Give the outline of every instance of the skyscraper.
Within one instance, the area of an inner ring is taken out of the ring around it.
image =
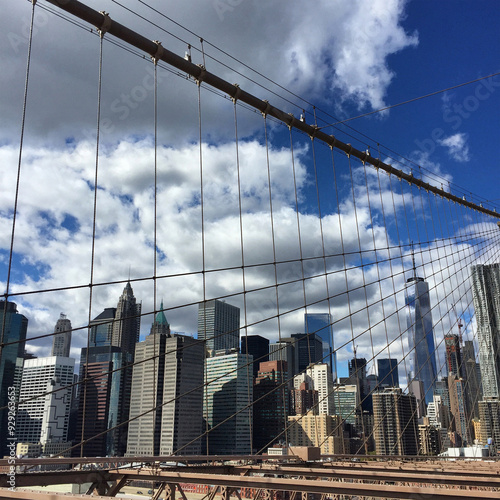
[[[253,446],[259,454],[262,448],[266,448],[274,444],[274,439],[284,441],[285,422],[288,411],[288,393],[286,385],[282,385],[286,375],[286,362],[282,361],[269,361],[260,363],[259,371],[254,386],[254,402],[253,413],[254,417],[253,424]]]
[[[399,387],[398,361],[393,358],[377,358],[378,372],[378,381],[380,386]]]
[[[368,389],[367,370],[367,360],[364,358],[353,357],[348,363],[349,376],[350,384],[357,385],[363,410],[372,413],[372,399]]]
[[[16,437],[19,442],[41,443],[47,444],[51,442],[66,445],[72,394],[72,388],[65,386],[70,386],[73,382],[75,359],[67,357],[51,356],[33,359],[29,359],[24,362],[20,394],[20,402],[16,418]],[[60,391],[43,396],[48,390],[53,391],[56,386],[63,387]]]
[[[483,398],[500,397],[500,270],[500,263],[488,265],[476,265],[471,267],[471,275],[474,307],[476,315],[479,349],[479,359],[483,392]]]
[[[83,456],[93,457],[98,456],[121,456],[126,452],[127,433],[127,426],[114,427],[128,419],[128,410],[125,406],[124,399],[129,400],[130,396],[130,385],[126,388],[123,367],[127,363],[126,358],[119,347],[109,345],[86,348],[82,348],[80,362],[80,372],[79,377],[82,382],[80,389],[76,436],[77,441],[87,441],[83,446]],[[75,457],[80,455],[80,448],[74,448]]]
[[[135,346],[139,339],[141,312],[141,304],[136,302],[130,282],[127,282],[122,294],[119,299],[116,309],[112,331],[112,345],[120,347],[124,353],[130,353],[133,361]]]
[[[334,396],[335,413],[340,416],[343,421],[354,426],[357,431],[361,431],[363,426],[361,418],[362,414],[361,409],[361,401],[359,391],[359,386],[350,384],[349,385],[339,384],[335,386],[333,397]]]
[[[252,355],[254,361],[253,364],[253,375],[255,379],[258,375],[260,363],[269,362],[269,340],[266,338],[259,335],[248,335],[241,338],[241,354],[248,354]],[[286,379],[286,373],[285,375],[285,381]]]
[[[247,357],[252,362],[251,355],[244,355],[235,350],[226,352],[220,350],[214,356],[206,358],[206,367],[205,394],[203,399],[204,409],[203,413],[208,427],[208,439],[204,439],[204,444],[208,443],[208,454],[248,454],[252,452],[251,439],[251,427],[253,392],[251,369],[247,370]]]
[[[423,278],[417,277],[414,269],[414,276],[407,280],[405,289],[406,295],[407,317],[407,325],[409,337],[410,361],[410,366],[411,370],[408,382],[414,379],[419,380],[423,382],[426,403],[432,402],[433,398],[437,374],[435,346],[433,331],[433,326],[428,285]]]
[[[374,424],[374,430],[376,449],[377,455],[416,455],[418,450],[418,432],[416,412],[416,404],[414,396],[403,394],[401,388],[388,388],[373,394]]]
[[[337,378],[336,355],[334,351],[334,343],[331,314],[327,313],[307,313],[304,315],[305,331],[306,334],[316,334],[322,339],[322,358],[321,362],[325,363],[329,366],[335,382]]]
[[[461,351],[458,335],[453,334],[449,334],[444,337],[446,350],[446,364],[448,373],[456,376],[461,377],[463,373],[463,369]]]
[[[289,383],[289,387],[291,387],[292,383],[293,376],[297,373],[295,363],[295,344],[293,343],[291,338],[288,338],[269,345],[269,361],[286,361],[287,365],[287,370],[286,379]]]
[[[107,430],[109,432],[87,442],[84,446],[84,456],[121,456],[126,452],[128,429],[126,422],[129,417],[133,363],[136,343],[139,337],[141,305],[136,302],[131,285],[127,282],[116,308],[107,308],[89,323],[89,340],[90,348],[82,348],[80,367],[80,380],[84,381],[80,389],[77,430],[77,439],[85,440]]]
[[[472,420],[470,416],[470,412],[466,395],[465,384],[465,380],[455,375],[451,374],[448,377],[448,383],[450,402],[450,409],[454,422],[456,432],[460,436],[463,447],[464,445],[472,443],[471,437],[472,429]]]
[[[216,300],[211,300],[199,304],[198,317],[198,340],[206,340],[206,346],[207,350],[240,349],[240,309],[237,307],[222,301]]]
[[[294,342],[295,350],[294,348],[295,360],[295,373],[303,372],[310,364],[317,363],[322,363],[323,355],[323,345],[321,337],[316,334],[297,333],[291,335],[291,341]],[[289,339],[281,339],[285,341]]]
[[[333,415],[335,413],[334,408],[334,384],[332,374],[329,366],[325,363],[315,363],[317,364],[312,364],[302,373],[294,377],[294,389],[299,389],[302,383],[305,382],[313,389],[318,392],[318,407],[316,413],[321,414]]]
[[[484,444],[493,443],[497,451],[500,447],[500,400],[489,398],[479,402],[479,410],[481,425],[481,432],[480,441]]]
[[[54,331],[52,351],[52,356],[56,356],[69,357],[70,353],[72,330],[71,321],[67,318],[65,314],[61,313],[60,317],[56,323]]]
[[[90,337],[89,341],[90,347],[111,346],[112,344],[112,339],[114,319],[116,314],[116,308],[105,308],[102,313],[101,313],[90,322],[90,329],[89,333]]]
[[[170,327],[164,313],[162,304],[161,310],[157,314],[149,335],[136,345],[135,360],[140,363],[134,365],[131,395],[130,418],[133,419],[129,425],[127,451],[128,456],[181,454],[198,455],[201,451],[201,439],[197,439],[202,434],[203,378],[205,350],[202,342],[183,335],[170,335]],[[140,418],[134,418],[144,413]]]
[[[13,393],[8,389],[14,387],[15,402],[19,401],[19,393],[23,360],[28,323],[28,319],[17,311],[17,306],[14,302],[0,301],[0,335],[3,343],[7,343],[16,342],[1,348],[0,371],[0,408],[4,408],[0,413],[0,436],[7,436],[8,414],[7,406],[9,402],[9,395]],[[0,450],[1,456],[8,455],[7,440],[3,438],[0,445]]]
[[[312,383],[302,382],[298,388],[295,388],[290,391],[290,401],[291,415],[304,415],[310,411],[316,415],[318,412],[318,392],[312,388]]]

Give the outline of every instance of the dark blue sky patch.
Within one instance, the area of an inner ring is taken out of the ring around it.
[[[62,227],[68,230],[71,234],[77,233],[80,229],[80,225],[77,218],[70,214],[66,213],[65,215],[64,213],[64,220],[62,221],[61,226]]]

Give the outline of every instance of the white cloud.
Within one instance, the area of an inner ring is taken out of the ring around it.
[[[342,1],[320,0],[309,8],[282,0],[271,2],[241,2],[220,16],[214,3],[187,0],[169,6],[168,15],[204,38],[207,69],[278,106],[297,114],[303,105],[294,106],[238,74],[235,70],[295,102],[295,98],[214,48],[211,43],[223,49],[291,91],[317,103],[327,101],[338,106],[348,101],[360,108],[384,106],[384,97],[394,75],[387,62],[388,56],[417,44],[417,35],[406,33],[401,24],[404,19],[406,0]],[[28,140],[61,141],[68,137],[91,138],[95,136],[95,123],[98,67],[98,38],[37,7],[31,72],[32,84],[29,89],[28,108],[29,127]],[[102,140],[113,141],[130,135],[143,136],[152,132],[152,64],[109,43],[112,37],[105,37],[102,106]],[[29,24],[30,3],[6,0],[5,14],[0,21],[0,25],[9,42],[0,46],[0,57],[10,71],[1,74],[2,140],[17,141],[27,45],[26,28]],[[165,142],[191,140],[197,133],[196,85],[161,69],[159,73],[159,123]],[[140,20],[114,3],[109,3],[109,11],[112,18],[136,30],[148,38],[161,40],[166,48],[182,56],[188,45],[170,36],[164,31]],[[132,8],[170,32],[192,44],[193,63],[202,63],[199,39],[187,33],[141,4],[135,3]],[[206,91],[203,96],[203,123],[211,123],[219,117],[221,100]],[[226,140],[233,132],[232,121],[220,121],[210,131],[213,141]],[[256,117],[249,113],[239,124],[242,134],[251,134],[256,126]],[[104,0],[87,0],[89,5],[99,11],[106,7]],[[163,3],[156,0],[149,3],[163,12]]]
[[[469,148],[467,142],[467,135],[464,133],[457,133],[438,141],[440,145],[445,146],[448,150],[448,154],[454,159],[459,162],[468,162],[470,159]]]

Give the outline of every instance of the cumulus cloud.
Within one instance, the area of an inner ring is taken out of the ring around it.
[[[448,154],[454,159],[459,162],[467,162],[470,160],[469,147],[467,143],[467,135],[464,133],[457,133],[438,141],[440,145],[445,146],[448,150]]]
[[[207,69],[287,111],[300,114],[301,109],[278,97],[275,92],[294,101],[298,100],[260,75],[265,75],[278,84],[317,103],[328,101],[339,106],[348,102],[359,108],[377,108],[382,106],[387,89],[395,75],[387,63],[388,56],[417,44],[417,34],[405,32],[403,25],[406,0],[353,1],[349,2],[322,0],[310,8],[295,6],[284,0],[272,2],[222,2],[227,8],[222,15],[216,3],[188,0],[170,5],[167,15],[205,39],[203,60],[199,39],[141,4],[135,3],[131,8],[146,18],[154,17],[157,27],[143,21],[132,13],[107,0],[88,0],[87,4],[98,10],[106,9],[115,20],[133,28],[148,38],[161,40],[164,46],[182,56],[190,42],[194,64],[206,63]],[[70,137],[90,139],[95,136],[95,126],[99,41],[94,31],[80,29],[45,10],[48,6],[44,3],[36,8],[31,75],[34,84],[29,88],[28,116],[38,117],[29,124],[30,140],[60,141]],[[150,61],[133,55],[111,43],[113,37],[105,37],[103,61],[102,132],[104,140],[115,140],[124,136],[150,134],[152,129],[153,67]],[[0,75],[0,83],[5,90],[0,96],[3,113],[2,128],[3,140],[17,141],[17,128],[10,124],[20,124],[20,103],[22,99],[30,10],[30,3],[7,0],[5,14],[0,21],[7,42],[0,46],[0,56],[10,70]],[[194,82],[159,68],[159,88],[160,126],[166,141],[191,140],[197,131],[197,97]],[[221,106],[220,100],[206,92],[203,98],[203,116],[207,123],[216,120]],[[233,132],[232,122],[220,122],[212,131],[212,140],[225,139]],[[251,133],[255,125],[255,116],[249,115],[240,122],[241,132]],[[148,3],[163,13],[163,3],[156,0]],[[234,60],[213,46],[219,47],[238,59]],[[248,67],[255,68],[260,74],[250,71]]]

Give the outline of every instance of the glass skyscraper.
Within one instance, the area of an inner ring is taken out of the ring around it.
[[[395,387],[399,387],[398,363],[397,359],[391,358],[377,358],[378,370],[378,382],[380,386]]]
[[[437,374],[435,346],[433,332],[433,327],[428,284],[424,279],[416,276],[416,274],[407,280],[406,285],[407,326],[409,335],[410,367],[409,383],[413,380],[418,380],[423,382],[426,403],[432,402],[435,386]]]
[[[334,380],[335,381],[337,377],[336,356],[334,349],[334,344],[331,315],[328,313],[307,313],[304,315],[305,331],[306,334],[317,334],[321,339],[323,344],[322,349],[322,362],[328,364]]]
[[[28,320],[24,315],[18,313],[16,304],[12,302],[0,301],[0,328],[2,343],[12,343],[1,348],[0,369],[0,407],[4,408],[0,413],[0,436],[8,436],[7,423],[8,425],[8,411],[6,408],[9,401],[9,397],[14,387],[15,393],[15,401],[18,402],[19,392],[19,386],[16,386],[16,382],[20,384],[20,369],[22,369],[23,358],[25,347],[25,341],[27,332]],[[5,438],[0,446],[1,456],[8,455],[7,441]]]
[[[479,349],[479,358],[483,391],[483,396],[487,398],[491,397],[500,398],[500,264],[493,264],[489,265],[476,265],[471,267],[471,275],[474,307],[476,315]]]

